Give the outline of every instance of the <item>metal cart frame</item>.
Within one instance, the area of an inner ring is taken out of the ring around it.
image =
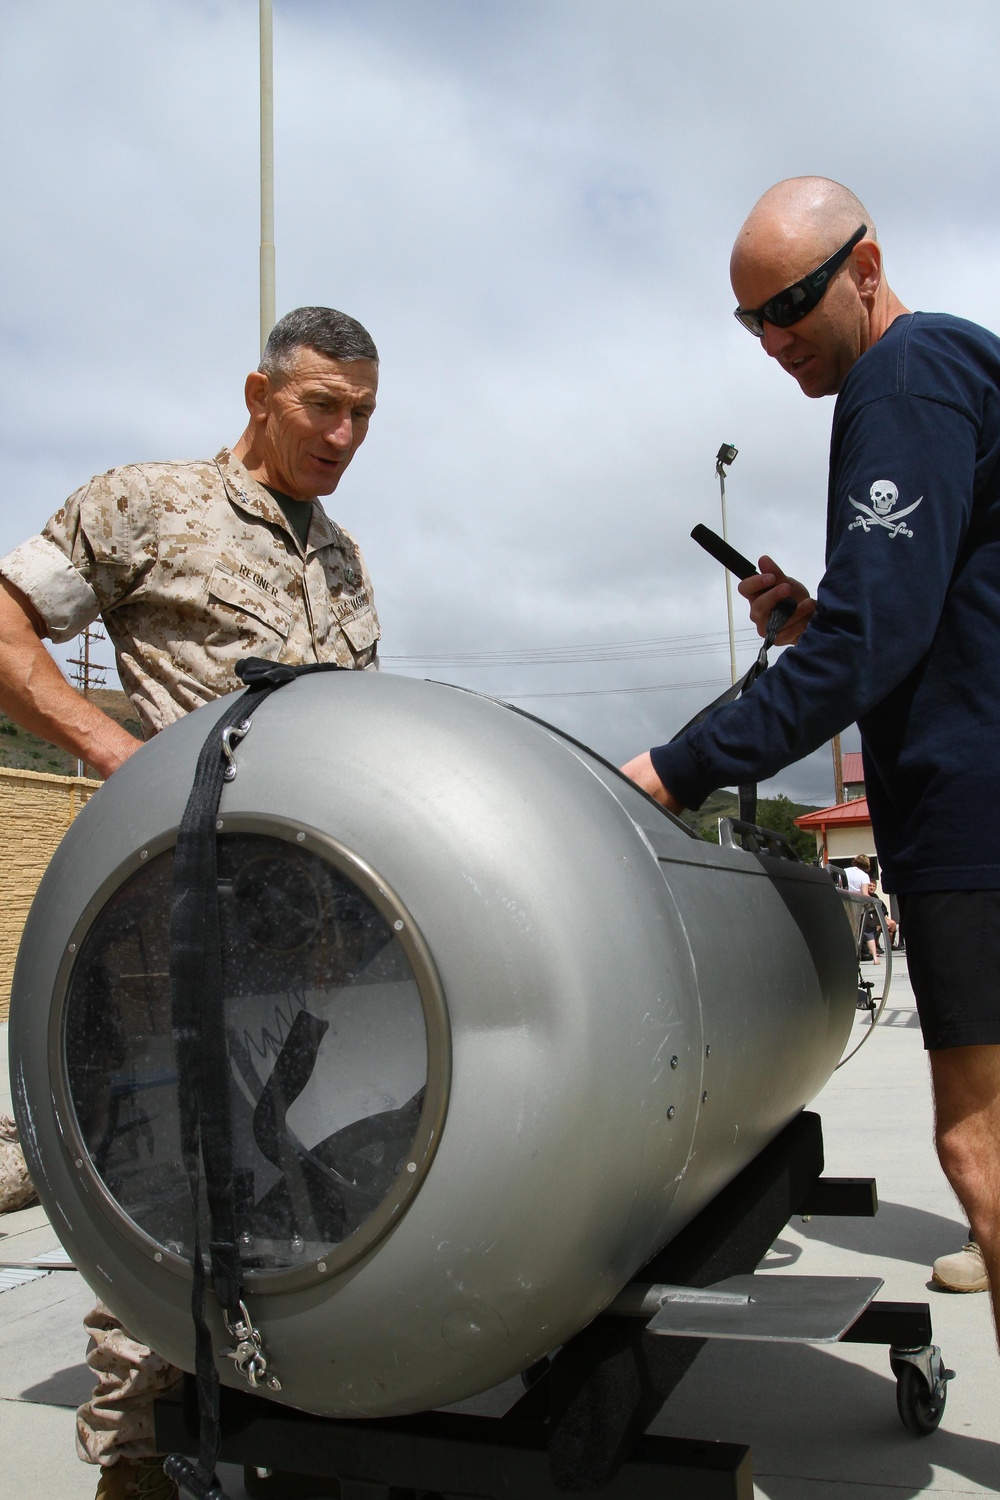
[[[746,1445],[646,1436],[646,1430],[700,1352],[704,1338],[652,1335],[643,1319],[609,1312],[599,1317],[552,1356],[524,1373],[525,1394],[500,1419],[435,1411],[400,1419],[335,1420],[312,1416],[230,1388],[222,1391],[222,1461],[244,1465],[248,1493],[260,1500],[299,1500],[331,1494],[345,1500],[548,1500],[577,1490],[617,1500],[753,1500],[751,1457]],[[874,1179],[823,1178],[822,1124],[817,1114],[803,1111],[743,1172],[645,1266],[633,1286],[657,1283],[703,1289],[729,1277],[751,1274],[793,1215],[871,1216],[878,1210]],[[888,1345],[901,1419],[914,1434],[931,1433],[941,1420],[949,1377],[933,1344],[928,1304],[873,1301],[848,1329],[841,1341]],[[189,1376],[180,1390],[156,1402],[156,1440],[160,1451],[196,1452],[197,1426],[194,1382]]]

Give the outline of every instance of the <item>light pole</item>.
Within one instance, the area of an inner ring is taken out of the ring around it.
[[[722,443],[716,457],[716,471],[720,485],[722,524],[722,537],[728,544],[727,519],[725,489],[725,469],[734,461],[738,451],[732,444]],[[729,570],[725,569],[725,576],[731,673],[731,681],[734,685],[737,680],[737,672],[735,646],[731,582]]]
[[[274,172],[273,147],[273,79],[272,0],[259,0],[260,58],[260,337],[261,354],[275,320]]]

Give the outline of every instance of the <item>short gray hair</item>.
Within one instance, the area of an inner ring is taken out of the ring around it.
[[[271,378],[280,378],[289,368],[296,350],[305,347],[311,348],[330,359],[345,362],[363,359],[378,363],[377,349],[369,333],[357,320],[335,309],[319,306],[299,307],[283,316],[271,330],[258,369]]]

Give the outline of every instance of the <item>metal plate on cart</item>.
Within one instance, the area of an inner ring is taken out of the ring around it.
[[[691,1289],[682,1301],[669,1298],[646,1326],[646,1332],[663,1335],[765,1341],[817,1343],[837,1342],[871,1302],[883,1285],[882,1278],[805,1276],[760,1274],[731,1277],[704,1289],[706,1301],[697,1301],[697,1289]],[[707,1300],[719,1292],[731,1295],[732,1300]]]

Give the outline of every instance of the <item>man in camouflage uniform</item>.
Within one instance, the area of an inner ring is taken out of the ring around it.
[[[367,571],[355,540],[328,518],[317,497],[332,493],[367,432],[377,392],[378,354],[370,337],[357,321],[328,308],[301,308],[282,319],[271,333],[259,369],[246,377],[245,398],[251,419],[238,444],[210,461],[129,465],[92,479],[35,535],[0,561],[0,709],[29,730],[70,751],[106,777],[142,744],[70,687],[41,640],[67,641],[100,616],[116,651],[118,671],[147,738],[192,709],[240,687],[234,664],[249,655],[292,664],[332,660],[347,668],[376,669],[379,626]],[[80,1457],[102,1466],[97,1500],[167,1499],[177,1493],[153,1458],[152,1399],[180,1378],[180,1372],[132,1337],[100,1303],[84,1322],[92,1338],[87,1359],[99,1377],[94,1396],[77,1414]],[[2,1144],[8,1176],[24,1168],[15,1138]]]
[[[28,1206],[37,1199],[19,1143],[16,1125],[12,1118],[0,1113],[0,1212],[14,1211]]]

